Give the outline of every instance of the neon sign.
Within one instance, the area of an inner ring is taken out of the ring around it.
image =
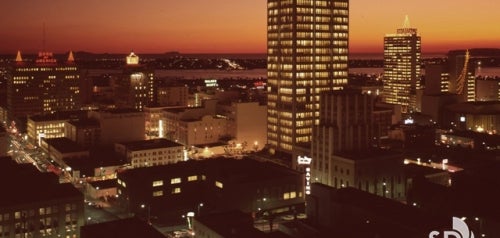
[[[305,167],[305,193],[306,195],[310,195],[311,193],[311,172],[310,165],[312,161],[312,158],[305,156],[298,156],[297,161],[298,165],[306,166]]]

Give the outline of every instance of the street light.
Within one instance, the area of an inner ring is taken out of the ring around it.
[[[141,204],[141,209],[144,209],[147,205],[147,213],[148,211],[147,216],[147,223],[150,224],[151,224],[150,219],[150,205]]]
[[[204,205],[203,203],[199,203],[197,207],[197,211],[198,217],[201,216],[201,207],[205,206]]]

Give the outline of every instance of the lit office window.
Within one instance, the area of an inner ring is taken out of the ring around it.
[[[220,181],[215,181],[215,186],[221,188],[222,190],[223,186],[223,183],[219,182]]]
[[[177,184],[181,183],[181,178],[172,178],[171,180],[171,184]]]
[[[155,191],[153,192],[153,196],[156,197],[163,196],[163,191],[161,190],[159,191]]]
[[[177,194],[181,193],[181,188],[177,187],[177,188],[172,189],[172,194]]]
[[[156,180],[158,181],[153,181],[152,186],[155,187],[162,186],[163,184],[163,180]]]

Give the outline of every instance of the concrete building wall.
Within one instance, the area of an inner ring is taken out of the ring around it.
[[[259,105],[256,101],[251,103],[236,103],[235,107],[236,121],[235,119],[236,126],[236,130],[235,137],[237,142],[247,142],[249,146],[253,151],[253,149],[257,150],[263,148],[267,142],[267,106],[263,105]]]
[[[109,112],[103,111],[97,112],[89,111],[89,117],[97,119],[99,121],[101,129],[101,133],[100,142],[102,145],[106,145],[120,142],[141,140],[145,139],[145,118],[144,113],[140,112]]]

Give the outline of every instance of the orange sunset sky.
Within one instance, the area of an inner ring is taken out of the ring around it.
[[[0,22],[0,53],[13,54],[19,49],[24,52],[35,52],[43,48],[42,39],[44,21],[46,26],[46,49],[54,52],[81,51],[119,53],[128,52],[132,49],[141,53],[160,53],[168,51],[178,51],[182,53],[266,53],[266,0],[104,0],[2,0]],[[476,0],[472,1],[458,0],[350,0],[350,51],[355,53],[374,52],[382,52],[384,34],[393,32],[403,24],[404,16],[409,15],[412,27],[416,27],[422,37],[422,48],[424,52],[445,52],[450,49],[482,47],[491,47],[500,48],[500,15],[498,11],[500,4],[497,0]]]

